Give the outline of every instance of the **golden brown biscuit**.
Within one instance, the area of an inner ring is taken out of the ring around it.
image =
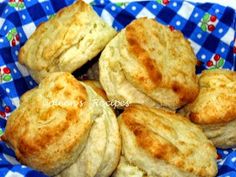
[[[217,157],[216,150],[211,141],[208,140],[200,128],[192,123],[186,118],[171,112],[160,109],[151,108],[141,105],[131,105],[120,115],[119,120],[120,129],[122,141],[122,155],[124,158],[119,165],[114,175],[118,177],[132,176],[134,173],[142,177],[208,177],[212,177],[217,174],[217,170],[216,157]]]
[[[110,107],[101,105],[94,104],[94,100],[100,100],[101,103],[105,102],[92,88],[85,84],[76,80],[70,73],[53,73],[42,81],[38,88],[33,89],[26,93],[22,96],[20,106],[10,117],[7,122],[6,130],[2,138],[5,141],[13,148],[20,162],[43,172],[51,176],[56,175],[70,177],[93,177],[95,176],[108,177],[116,167],[119,160],[121,146],[120,141],[120,137],[116,118]]]
[[[197,124],[201,125],[209,139],[210,138],[217,147],[223,148],[236,147],[236,133],[235,129],[236,121],[236,74],[234,71],[222,70],[219,69],[215,70],[209,70],[203,71],[199,77],[200,91],[198,96],[194,102],[186,106],[181,112],[184,112],[190,120]]]
[[[194,100],[198,93],[198,86],[195,71],[196,58],[191,47],[189,42],[184,38],[181,32],[177,31],[172,31],[168,28],[156,22],[154,19],[140,18],[132,22],[113,39],[111,40],[102,53],[99,61],[100,77],[100,81],[110,100],[128,101],[131,103],[139,103],[151,106],[155,106],[160,105],[174,110]]]
[[[102,20],[90,6],[81,0],[78,0],[76,3],[59,11],[53,18],[39,26],[26,43],[21,49],[19,55],[19,62],[28,68],[33,78],[38,82],[39,82],[50,73],[60,71],[72,72],[96,56],[115,35],[116,31]]]

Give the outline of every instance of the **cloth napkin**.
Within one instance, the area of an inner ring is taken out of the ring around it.
[[[123,3],[115,3],[105,0],[96,0],[90,3],[99,16],[100,16],[109,24],[119,31],[136,18],[145,17],[155,18],[159,22],[163,24],[168,25],[171,30],[180,30],[190,42],[198,59],[197,70],[198,73],[205,69],[210,69],[223,68],[232,70],[236,70],[236,32],[236,13],[234,9],[216,4],[208,3],[194,3],[186,1],[174,0],[163,0]],[[0,135],[3,134],[7,119],[11,113],[19,104],[19,97],[28,90],[33,88],[37,85],[29,75],[28,71],[23,66],[18,63],[18,54],[21,47],[35,30],[39,24],[53,17],[58,10],[73,3],[74,0],[11,0],[0,2]],[[24,176],[31,177],[45,176],[45,175],[21,164],[15,159],[14,153],[4,142],[0,141],[0,177],[20,177]],[[223,177],[236,177],[236,149],[222,150],[218,149],[218,163],[219,171],[218,176]]]

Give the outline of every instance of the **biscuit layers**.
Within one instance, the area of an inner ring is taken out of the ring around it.
[[[131,103],[139,103],[151,106],[155,106],[160,105],[174,110],[194,100],[198,93],[198,86],[195,71],[196,58],[190,45],[190,44],[179,31],[172,31],[167,27],[160,24],[153,19],[141,18],[132,22],[113,39],[109,43],[103,51],[99,60],[100,77],[100,81],[110,100],[128,101]]]
[[[28,68],[33,78],[38,82],[39,82],[50,73],[60,71],[72,72],[80,67],[88,61],[94,58],[105,46],[116,33],[116,31],[102,20],[90,6],[81,0],[79,0],[72,5],[64,8],[57,13],[53,18],[46,22],[41,24],[27,41],[25,45],[21,49],[19,55],[19,62]]]
[[[126,108],[119,118],[119,122],[122,141],[122,153],[123,159],[120,163],[115,174],[119,177],[130,176],[135,173],[139,176],[157,177],[162,176],[185,177],[194,177],[198,176],[205,177],[211,177],[215,176],[217,172],[216,157],[216,150],[212,143],[208,140],[200,128],[182,116],[166,111],[159,109],[150,108],[140,105],[131,105],[130,107]]]
[[[29,91],[22,96],[19,108],[13,112],[7,122],[6,130],[2,138],[5,141],[13,148],[20,162],[43,172],[51,176],[56,175],[70,177],[82,177],[86,176],[91,177],[95,176],[108,177],[116,167],[119,160],[121,146],[120,143],[120,137],[116,118],[110,107],[101,105],[94,104],[93,100],[100,100],[101,103],[105,102],[92,88],[85,84],[76,80],[70,73],[54,73],[42,81],[38,87]]]
[[[236,147],[236,133],[235,129],[236,121],[236,72],[226,70],[219,69],[215,70],[209,70],[203,71],[199,77],[200,91],[198,96],[194,102],[184,107],[181,111],[195,123],[201,125],[204,130],[206,134],[214,143],[218,147],[223,148]]]

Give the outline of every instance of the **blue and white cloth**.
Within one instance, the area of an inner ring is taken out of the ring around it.
[[[161,23],[169,26],[173,30],[180,30],[191,43],[198,60],[197,72],[201,72],[204,69],[227,68],[226,69],[236,70],[236,13],[234,9],[216,4],[206,3],[200,4],[177,0],[162,0],[126,3],[112,3],[106,0],[95,1],[91,3],[96,12],[109,24],[119,31],[136,18],[145,16],[154,18]],[[0,3],[0,135],[3,133],[7,118],[10,114],[19,104],[19,97],[28,90],[34,88],[36,84],[29,75],[26,69],[18,63],[18,56],[19,50],[40,23],[46,21],[54,15],[60,9],[73,3],[75,0],[14,0],[4,1]],[[20,164],[15,158],[14,152],[4,143],[0,140],[0,177],[20,177],[25,176],[29,177],[46,176],[30,168]],[[218,161],[219,172],[217,176],[224,177],[236,177],[236,149],[222,150],[218,149],[219,156]]]

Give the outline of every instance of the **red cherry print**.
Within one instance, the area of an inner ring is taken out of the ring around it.
[[[215,61],[219,61],[220,57],[221,58],[219,54],[216,54],[214,57],[214,58]]]
[[[210,18],[211,23],[212,22],[215,22],[217,18],[215,15],[212,15]]]
[[[3,68],[4,75],[5,74],[10,74],[11,72],[11,70],[7,67]]]
[[[209,25],[208,26],[208,30],[210,31],[214,31],[215,27],[215,26],[211,24]]]
[[[218,160],[222,158],[220,154],[217,154],[217,158]]]
[[[172,32],[173,31],[175,30],[174,26],[171,26],[170,24],[169,28]]]
[[[5,112],[7,113],[11,112],[11,108],[9,106],[5,106]]]
[[[208,61],[207,64],[208,68],[209,67],[213,66],[213,62],[212,61]]]
[[[23,0],[19,0],[19,2],[23,2]]]
[[[6,116],[5,112],[0,111],[0,116],[4,118],[6,117]]]
[[[202,62],[198,60],[197,62],[197,66],[201,66],[203,63]]]
[[[163,4],[167,5],[169,2],[169,0],[163,0],[163,2],[162,0]]]
[[[236,55],[236,46],[234,46],[233,50],[233,54],[234,52]]]
[[[12,46],[15,46],[16,44],[16,40],[14,38],[12,41]]]
[[[15,37],[18,42],[20,39],[18,34],[17,33]]]
[[[9,0],[9,2],[15,2],[15,0]]]

